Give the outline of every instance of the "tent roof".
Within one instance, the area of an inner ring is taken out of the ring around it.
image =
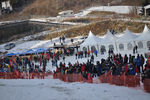
[[[12,56],[24,54],[31,54],[38,53],[45,52],[50,49],[40,48],[33,48],[35,49],[31,49],[25,52],[12,53],[9,53],[4,56]]]
[[[150,40],[150,30],[146,24],[142,33],[136,40]]]
[[[101,42],[103,43],[107,43],[116,42],[114,41],[118,38],[117,37],[113,35],[110,31],[111,30],[107,30],[107,32],[105,36],[103,37]]]
[[[13,53],[9,53],[4,56],[15,56],[17,54]]]
[[[89,35],[81,45],[82,46],[95,45],[100,42],[100,38],[96,37],[90,30]]]
[[[24,53],[27,54],[38,53],[45,52],[49,49],[39,48],[33,48],[35,49],[31,49],[26,52]]]
[[[125,42],[135,40],[138,36],[129,31],[127,27],[126,29],[123,36],[122,36],[116,41],[119,42]]]

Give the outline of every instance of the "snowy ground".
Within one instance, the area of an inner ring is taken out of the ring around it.
[[[99,6],[95,7],[91,7],[87,9],[83,10],[75,15],[78,17],[80,17],[85,16],[91,12],[94,11],[106,11],[118,13],[123,14],[128,14],[130,10],[130,8],[133,6]]]
[[[50,40],[37,40],[29,41],[27,40],[31,37],[29,36],[25,38],[29,38],[25,40],[27,41],[24,41],[24,38],[19,39],[19,40],[13,42],[17,45],[12,49],[10,50],[5,50],[4,46],[8,43],[1,44],[0,47],[0,51],[3,52],[8,51],[6,52],[11,53],[24,52],[30,49],[37,48],[48,48],[54,45],[55,42],[57,44],[55,45],[60,45],[60,41],[59,38],[52,39],[52,41]],[[84,39],[80,39],[83,37],[81,36],[77,37],[74,38],[74,43],[76,42],[80,42]],[[64,45],[67,44],[71,44],[71,40],[72,39],[69,38],[65,39],[65,41]]]
[[[61,81],[52,79],[47,79],[49,80],[0,80],[0,99],[3,100],[149,100],[150,96],[150,94],[143,92],[145,91],[133,89],[125,87],[121,87],[107,84],[97,84],[79,83],[65,83]]]

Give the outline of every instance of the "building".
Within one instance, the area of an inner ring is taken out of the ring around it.
[[[3,3],[2,1],[0,5],[1,13],[0,15],[6,13],[11,13],[13,9],[10,3],[10,1],[3,1]]]
[[[150,5],[148,5],[144,7],[145,11],[145,16],[150,16]]]
[[[59,12],[57,17],[74,17],[75,16],[73,11],[72,10],[69,10],[65,11]]]

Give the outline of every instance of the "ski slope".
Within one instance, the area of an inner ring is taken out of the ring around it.
[[[37,80],[33,79],[35,80],[0,80],[0,99],[3,100],[149,100],[150,96],[150,94],[144,92],[144,91],[136,89],[133,89],[125,87],[120,87],[112,85],[106,84],[98,84],[78,83],[67,83],[57,80],[53,79],[43,80]]]

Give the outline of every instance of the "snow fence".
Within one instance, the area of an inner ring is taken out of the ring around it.
[[[140,83],[140,76],[130,75],[124,75],[126,74],[118,75],[111,75],[111,72],[108,72],[93,80],[94,79],[90,76],[86,77],[88,78],[83,77],[81,73],[77,74],[69,74],[53,73],[55,74],[51,73],[46,72],[48,73],[41,72],[39,73],[25,73],[16,71],[14,72],[0,72],[0,79],[59,79],[65,82],[84,82],[97,84],[104,83],[108,83],[114,85],[120,86],[133,87],[142,87],[142,85]],[[143,86],[145,91],[150,93],[150,79],[145,78],[143,82]]]

